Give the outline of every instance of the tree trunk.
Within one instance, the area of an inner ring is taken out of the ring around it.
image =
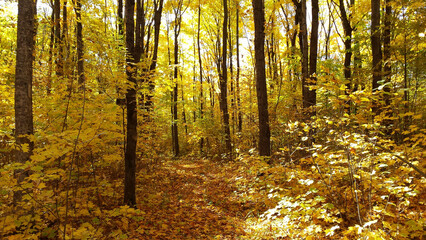
[[[409,105],[410,99],[410,93],[409,95],[410,89],[410,82],[408,76],[408,72],[407,53],[408,49],[407,42],[407,37],[408,33],[404,31],[403,55],[404,57],[404,62],[403,66],[404,70],[404,103],[404,112],[407,113],[410,111],[410,103]],[[410,116],[405,116],[404,119],[404,124],[403,129],[406,130],[409,128],[410,124]],[[406,17],[405,13],[403,14],[404,26],[406,26]],[[407,134],[404,134],[404,138],[408,136]]]
[[[163,0],[158,0],[154,1],[154,39],[153,54],[152,56],[150,68],[151,74],[155,71],[157,65],[158,51],[160,33],[161,19],[163,7]],[[145,103],[145,107],[148,112],[153,110],[153,106],[152,99],[153,95],[153,91],[155,86],[153,81],[149,77],[148,88],[148,92],[149,93],[144,96]]]
[[[391,1],[393,0],[386,0],[385,13],[383,41],[383,51],[384,73],[383,71],[386,86],[384,88],[384,96],[385,104],[386,106],[390,106],[390,91],[391,73],[392,69],[391,68],[391,51],[390,47],[391,41],[392,10]]]
[[[236,82],[237,105],[238,125],[238,132],[242,132],[242,117],[241,110],[240,91],[240,87],[239,83],[240,79],[240,61],[239,42],[239,13],[240,5],[239,1],[237,1],[236,12],[236,47],[237,63]]]
[[[81,0],[76,0],[75,5],[75,11],[77,22],[77,29],[76,33],[77,41],[77,68],[78,82],[79,88],[80,90],[84,90],[85,75],[84,74],[84,53],[83,36],[82,32],[83,28],[82,26],[81,11]]]
[[[259,140],[258,144],[259,152],[260,156],[271,156],[270,144],[270,140],[269,117],[268,109],[267,88],[266,83],[265,62],[264,45],[265,37],[264,26],[265,22],[264,9],[264,5],[263,0],[252,0],[253,7],[253,11],[255,31],[255,38],[254,42],[255,46],[255,58],[256,80],[256,87],[258,104],[259,124]]]
[[[204,110],[203,81],[203,68],[201,54],[200,31],[201,33],[201,4],[199,1],[198,12],[198,19],[197,38],[198,58],[199,65],[199,69],[200,89],[200,118],[203,119],[204,117]],[[204,139],[202,136],[200,139],[200,151],[202,154],[203,150],[204,143]]]
[[[317,67],[318,43],[318,37],[319,15],[319,7],[318,0],[312,0],[312,21],[311,34],[310,45],[309,74],[310,80],[307,85],[316,85],[316,81],[317,79],[315,75]],[[308,104],[307,107],[314,107],[316,104],[316,89],[307,89],[306,101],[303,101]],[[314,111],[313,115],[315,115],[315,109]]]
[[[19,163],[24,163],[29,160],[34,148],[34,144],[26,135],[33,135],[34,131],[33,126],[32,97],[32,89],[33,69],[35,38],[36,30],[35,32],[36,2],[32,0],[18,0],[18,15],[17,38],[16,66],[15,75],[15,134],[17,149],[15,153],[15,161]],[[18,183],[22,182],[28,174],[27,172],[16,171],[15,173],[18,179]],[[22,199],[22,192],[15,192],[14,197],[14,203]],[[28,150],[24,150],[24,145],[27,145]]]
[[[62,16],[63,14],[62,21],[62,27],[61,42],[62,42],[60,50],[60,56],[62,59],[62,72],[64,76],[68,76],[67,67],[68,67],[67,60],[67,56],[69,52],[67,47],[68,43],[67,41],[68,31],[68,20],[67,1],[65,0],[63,1],[62,12]],[[71,89],[71,81],[69,84]]]
[[[392,11],[391,0],[386,0],[385,3],[386,4],[385,9],[384,21],[383,42],[383,64],[384,62],[383,71],[383,76],[385,81],[385,85],[383,89],[383,98],[386,110],[386,117],[382,124],[387,127],[385,134],[390,136],[392,132],[392,121],[391,119],[392,115],[390,106],[391,104],[391,88],[390,86],[392,73],[391,62],[391,45]]]
[[[55,22],[55,38],[56,58],[56,74],[59,78],[63,76],[63,64],[62,47],[61,30],[60,19],[61,5],[61,1],[59,0],[55,0],[54,2]]]
[[[52,79],[53,59],[54,50],[55,32],[55,16],[54,5],[52,5],[51,22],[50,42],[49,43],[49,61],[48,59],[49,66],[48,71],[47,82],[46,91],[47,95],[50,95],[51,94],[52,84]]]
[[[308,79],[309,75],[309,67],[308,42],[307,32],[306,15],[306,0],[302,0],[299,2],[296,0],[292,0],[296,7],[296,25],[299,24],[299,42],[300,48],[302,55],[301,63],[302,77],[302,89],[303,107],[308,108],[314,104],[309,97]]]
[[[373,76],[372,85],[373,91],[378,91],[379,83],[382,77],[382,55],[380,33],[380,0],[371,0],[371,9],[372,13],[371,20],[371,34],[372,60],[372,64]],[[377,114],[378,112],[378,105],[372,110]]]
[[[344,0],[339,0],[340,17],[341,17],[343,27],[345,35],[344,44],[345,48],[344,69],[344,76],[347,83],[346,84],[346,93],[348,96],[352,89],[352,73],[351,69],[352,47],[352,33],[353,29],[352,27],[344,5]],[[349,113],[350,111],[350,103],[347,104],[349,104],[346,108]],[[350,6],[353,6],[354,2],[353,0],[352,0]]]
[[[178,156],[180,152],[179,146],[178,127],[177,123],[178,117],[177,100],[178,102],[178,74],[179,54],[179,36],[181,27],[182,7],[182,1],[180,0],[177,7],[173,10],[175,14],[174,38],[174,65],[175,63],[174,70],[173,83],[174,85],[172,95],[172,105],[171,109],[172,113],[172,142],[173,152],[174,158]]]
[[[123,31],[124,24],[123,17],[123,0],[118,0],[117,13],[118,35],[121,36],[122,36],[124,32]]]
[[[226,65],[227,59],[227,45],[228,33],[227,29],[228,19],[228,13],[227,0],[223,0],[224,15],[223,24],[222,31],[223,29],[222,42],[222,65],[221,67],[222,73],[220,77],[220,97],[221,99],[220,104],[220,108],[222,113],[223,123],[225,138],[225,146],[226,152],[231,153],[232,151],[231,139],[230,137],[229,116],[227,98],[227,63]]]
[[[187,137],[188,135],[188,127],[186,114],[185,105],[184,87],[181,87],[181,92],[182,110],[182,118],[185,134]],[[181,86],[184,86],[183,81],[183,75],[181,71],[179,74]]]
[[[127,132],[125,156],[125,169],[124,192],[124,204],[132,207],[136,206],[136,195],[135,191],[136,187],[136,158],[137,136],[137,130],[136,85],[137,84],[136,79],[137,70],[135,64],[140,60],[140,54],[138,54],[138,48],[135,44],[135,27],[134,18],[135,0],[126,0],[125,5],[125,9],[126,41],[126,47],[127,51],[126,62],[126,69],[127,79],[130,85],[127,90],[126,95],[127,121]],[[138,24],[135,25],[139,28]]]
[[[232,36],[231,21],[231,17],[228,17],[228,48],[229,52],[228,56],[229,62],[230,84],[230,91],[231,113],[230,128],[230,132],[233,136],[235,133],[235,89],[234,82],[233,61],[233,53]]]
[[[329,58],[329,50],[330,40],[333,23],[332,14],[328,14],[328,23],[327,30],[325,26],[325,21],[322,21],[322,25],[325,32],[325,49],[325,59],[328,60]],[[331,5],[331,1],[327,0],[326,2],[328,11],[331,12],[333,11]],[[342,5],[341,1],[339,7]],[[354,0],[350,0],[352,1]],[[342,12],[341,13],[342,15]]]

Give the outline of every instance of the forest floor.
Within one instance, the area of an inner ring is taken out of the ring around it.
[[[366,200],[357,205],[346,191],[351,190],[345,174],[335,176],[334,184],[325,184],[321,177],[309,163],[315,161],[311,159],[298,159],[298,164],[292,163],[269,165],[261,158],[251,155],[240,155],[233,161],[185,156],[177,159],[156,157],[155,160],[144,158],[138,160],[136,209],[121,205],[122,176],[117,178],[115,187],[101,193],[107,208],[101,211],[91,210],[78,210],[71,227],[82,225],[69,231],[77,239],[162,239],[167,240],[204,239],[357,239],[363,235],[373,239],[389,239],[402,235],[395,228],[402,226],[406,237],[401,239],[422,239],[424,227],[424,181],[413,177],[410,183],[402,182],[398,185],[388,180],[386,173],[377,176],[373,181],[363,178],[364,184],[359,187],[359,199]],[[403,195],[407,205],[397,217],[392,213],[399,211],[396,204],[388,199],[381,201],[383,194],[392,194],[392,201],[400,189],[404,190]],[[369,206],[386,213],[369,216],[363,225],[358,225],[358,217],[366,215]],[[377,193],[368,200],[368,190],[373,188]],[[83,212],[87,218],[80,218]],[[393,184],[387,189],[385,184]],[[358,205],[361,210],[357,212]]]
[[[139,182],[137,184],[137,208],[143,212],[143,219],[137,222],[141,239],[235,239],[244,235],[244,218],[251,212],[250,202],[242,202],[237,193],[236,181],[239,167],[235,164],[205,159],[198,160],[194,159],[172,159],[153,164],[142,166],[137,178]]]

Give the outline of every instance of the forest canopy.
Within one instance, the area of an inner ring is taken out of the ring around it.
[[[426,228],[425,186],[426,168],[425,76],[426,72],[426,3],[421,0],[211,0],[0,0],[0,239],[423,239]]]

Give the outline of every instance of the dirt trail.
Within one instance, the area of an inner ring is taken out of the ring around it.
[[[170,160],[156,165],[155,169],[149,171],[143,170],[137,175],[139,180],[137,192],[138,202],[138,208],[144,212],[142,220],[138,222],[141,234],[141,239],[235,239],[244,234],[243,225],[244,207],[233,194],[236,189],[234,184],[235,174],[232,168],[207,160]]]

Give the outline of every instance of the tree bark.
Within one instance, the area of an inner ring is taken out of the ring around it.
[[[198,14],[197,41],[198,54],[199,70],[200,90],[200,119],[204,119],[204,101],[203,82],[203,68],[201,54],[201,45],[200,41],[201,27],[201,4],[199,1],[198,10]],[[202,154],[203,150],[204,143],[204,139],[202,136],[200,139],[200,151]]]
[[[85,80],[84,69],[84,49],[83,36],[82,32],[83,30],[81,14],[81,0],[76,0],[75,3],[75,12],[77,21],[76,25],[77,25],[76,29],[77,29],[76,33],[77,43],[77,69],[78,81],[79,89],[84,92],[84,84]]]
[[[391,119],[392,115],[390,106],[391,104],[391,88],[390,86],[392,74],[391,61],[391,42],[392,20],[392,8],[391,4],[392,0],[386,0],[385,3],[386,4],[385,9],[384,20],[383,43],[383,62],[384,64],[383,69],[384,85],[382,96],[384,101],[384,105],[383,107],[387,108],[386,114],[386,118],[384,120],[382,124],[388,128],[384,131],[386,135],[392,135],[392,121]]]
[[[391,63],[391,39],[392,17],[392,10],[391,1],[393,0],[386,0],[385,12],[383,42],[383,58],[384,66],[383,73],[385,80],[384,94],[385,105],[388,106],[390,105],[390,87],[389,85],[391,81],[391,70],[392,72]]]
[[[155,70],[157,65],[158,51],[158,50],[160,35],[161,19],[163,7],[163,0],[157,0],[155,1],[154,2],[154,40],[153,53],[151,61],[150,70],[152,75]],[[153,95],[153,92],[155,85],[151,78],[148,78],[148,94],[145,94],[143,99],[145,102],[144,104],[146,109],[148,112],[152,111],[153,107],[152,99]]]
[[[135,191],[136,187],[136,158],[137,136],[137,119],[136,86],[137,85],[136,78],[137,71],[136,66],[140,59],[140,52],[141,54],[140,45],[135,45],[135,25],[134,18],[135,0],[126,0],[125,5],[126,45],[127,52],[126,57],[126,71],[127,79],[130,85],[127,90],[126,95],[127,121],[127,135],[126,139],[125,162],[124,198],[124,204],[132,207],[136,207],[136,195]],[[136,26],[137,30],[140,26],[139,23],[140,19],[138,19]]]
[[[349,81],[347,89],[349,90],[351,89],[350,85],[351,77],[351,68],[350,68],[352,52],[351,46],[352,40],[352,33],[353,29],[350,23],[344,4],[344,0],[339,0],[339,8],[340,10],[342,23],[345,35],[344,46],[345,46],[345,50],[344,71],[344,75],[346,80]]]
[[[123,31],[124,24],[123,17],[123,0],[118,0],[117,13],[118,35],[121,36],[122,36],[124,32]]]
[[[260,156],[271,156],[270,143],[270,139],[269,116],[268,109],[267,88],[266,84],[265,61],[264,45],[265,37],[264,26],[265,22],[264,9],[264,5],[263,0],[252,0],[255,32],[255,38],[254,42],[255,46],[255,58],[256,80],[257,100],[258,104],[259,124],[259,141],[258,145],[259,151]]]
[[[163,0],[158,0],[160,1],[154,1],[154,6],[155,10],[154,15],[154,41],[153,54],[150,69],[151,71],[155,70],[156,66],[157,66],[158,50],[160,33],[161,21],[162,12],[163,8]]]
[[[49,95],[51,94],[52,84],[52,79],[53,59],[54,50],[55,32],[55,13],[54,9],[55,6],[52,4],[51,22],[50,42],[49,43],[49,61],[48,59],[49,66],[48,73],[46,90],[46,94]]]
[[[380,0],[371,0],[371,9],[372,13],[371,18],[371,36],[372,58],[372,63],[373,77],[372,86],[374,92],[379,88],[379,83],[382,77],[382,55],[380,33]]]
[[[316,81],[317,79],[315,75],[316,74],[317,66],[318,44],[318,38],[319,16],[319,5],[318,0],[311,0],[312,8],[312,21],[310,45],[309,68],[309,74],[310,80],[307,85],[316,85]],[[305,107],[314,107],[316,104],[316,89],[307,89],[306,101],[303,101],[309,104]],[[315,109],[312,114],[315,115]]]
[[[17,38],[16,66],[15,75],[15,134],[17,149],[15,153],[15,161],[19,163],[24,163],[29,160],[34,148],[34,143],[25,135],[32,135],[34,132],[33,123],[32,100],[32,89],[33,69],[35,38],[35,29],[36,23],[35,19],[36,15],[36,1],[30,0],[18,0],[18,15]],[[26,172],[17,172],[15,173],[18,179],[18,183],[23,181],[23,179],[29,174]],[[14,203],[22,199],[22,192],[15,192],[14,197]],[[26,145],[28,150],[24,150]]]
[[[233,60],[233,53],[232,36],[231,21],[231,17],[228,17],[228,52],[229,50],[228,58],[229,62],[230,88],[230,99],[231,105],[230,109],[231,113],[230,120],[230,133],[235,136],[235,90],[234,81]]]
[[[179,36],[181,27],[182,7],[183,1],[179,0],[177,8],[173,9],[175,14],[174,37],[174,65],[175,63],[174,70],[173,80],[172,103],[171,109],[172,115],[172,140],[173,154],[176,158],[180,153],[179,145],[178,128],[177,122],[178,120],[178,110],[177,106],[178,96],[178,75],[179,53]]]
[[[240,61],[239,42],[239,14],[240,4],[239,0],[237,1],[236,12],[236,47],[237,63],[236,82],[237,105],[238,131],[239,132],[243,131],[242,130],[242,118],[241,109],[240,90]]]
[[[352,89],[352,72],[351,68],[352,48],[352,35],[353,29],[350,23],[349,17],[346,11],[345,5],[344,4],[344,0],[339,0],[340,17],[341,17],[343,29],[344,29],[345,36],[344,43],[345,48],[344,69],[344,76],[347,83],[346,84],[346,93],[348,96]],[[350,102],[349,104],[346,108],[349,113],[350,111]],[[354,2],[354,0],[352,0],[350,6],[353,6]]]
[[[67,45],[68,45],[67,39],[68,31],[68,20],[67,1],[65,0],[63,1],[62,12],[62,27],[61,42],[62,42],[60,50],[60,56],[62,59],[62,71],[63,75],[67,76],[68,75],[67,68],[68,67],[67,60],[68,49]],[[70,89],[71,87],[71,82],[70,84]]]
[[[302,56],[301,55],[302,84],[302,90],[303,108],[307,108],[313,105],[313,104],[309,98],[309,91],[308,84],[309,86],[308,80],[309,74],[308,69],[309,71],[309,59],[307,30],[306,17],[306,0],[301,0],[299,3],[297,0],[293,0],[293,2],[296,7],[296,15],[295,17],[296,21],[296,25],[299,25],[299,43]]]
[[[62,47],[61,28],[60,19],[61,5],[61,1],[59,0],[55,0],[54,3],[55,23],[55,38],[56,58],[56,74],[59,78],[63,76],[63,64]]]
[[[227,98],[227,48],[228,30],[227,26],[228,22],[228,13],[227,0],[223,0],[224,17],[223,21],[222,34],[223,32],[222,39],[222,65],[221,67],[222,73],[220,77],[220,107],[222,113],[223,125],[225,137],[225,148],[226,152],[231,153],[232,151],[232,147],[230,135],[229,116]]]

